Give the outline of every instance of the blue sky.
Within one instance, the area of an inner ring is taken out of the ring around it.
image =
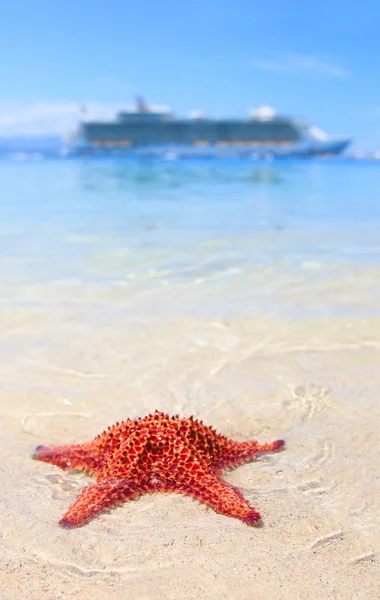
[[[279,112],[309,120],[333,134],[352,136],[360,149],[380,149],[380,2],[376,0],[321,0],[314,2],[301,0],[2,0],[0,28],[1,73],[0,82],[0,135],[27,133],[61,133],[73,128],[79,116],[79,106],[85,104],[91,116],[110,117],[116,110],[132,103],[136,93],[141,93],[152,103],[169,105],[175,112],[183,114],[193,109],[201,109],[209,115],[241,115],[263,103],[272,105]]]

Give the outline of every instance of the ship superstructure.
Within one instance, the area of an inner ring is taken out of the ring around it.
[[[349,139],[331,140],[325,133],[308,123],[277,115],[271,107],[263,107],[251,112],[247,118],[207,118],[199,111],[195,111],[187,117],[177,118],[167,107],[152,108],[139,96],[135,109],[119,112],[114,121],[83,121],[77,136],[70,146],[73,152],[89,154],[120,153],[151,155],[160,155],[167,152],[182,155],[222,156],[231,155],[285,156],[290,155],[320,155],[337,154],[343,151],[350,143]]]

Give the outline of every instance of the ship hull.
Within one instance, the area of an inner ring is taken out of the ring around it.
[[[299,157],[335,156],[344,152],[352,141],[348,139],[340,139],[321,142],[305,140],[286,147],[267,146],[255,147],[240,146],[226,147],[215,146],[199,147],[188,145],[158,145],[140,146],[125,148],[115,147],[99,148],[87,143],[82,143],[78,145],[73,144],[65,148],[64,155],[69,156],[84,156],[93,157],[112,156],[163,158],[167,159],[186,158],[236,158],[269,159]]]

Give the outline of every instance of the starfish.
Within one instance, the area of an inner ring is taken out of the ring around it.
[[[68,528],[81,526],[100,512],[146,493],[167,492],[187,494],[205,503],[224,515],[237,518],[249,525],[254,525],[260,521],[260,515],[245,499],[240,491],[220,478],[222,471],[254,458],[257,454],[281,450],[284,444],[283,439],[261,445],[255,440],[241,442],[233,441],[193,418],[170,417],[158,411],[146,417],[117,423],[89,442],[75,445],[47,446],[39,445],[32,458],[56,465],[64,470],[73,469],[85,470],[94,476],[96,483],[86,487],[59,522],[61,526]]]

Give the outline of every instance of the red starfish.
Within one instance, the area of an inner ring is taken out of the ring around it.
[[[256,441],[236,442],[216,433],[213,429],[192,418],[171,417],[157,411],[152,415],[134,420],[128,419],[111,427],[92,441],[84,444],[51,447],[37,446],[33,458],[56,465],[65,470],[73,468],[87,471],[94,475],[97,483],[86,487],[58,524],[67,527],[78,527],[102,511],[130,499],[137,499],[142,493],[171,492],[187,494],[211,506],[218,512],[241,520],[251,526],[260,521],[260,515],[244,498],[240,491],[219,478],[221,471],[249,460],[259,453],[277,451],[284,446],[283,440],[261,445]]]

